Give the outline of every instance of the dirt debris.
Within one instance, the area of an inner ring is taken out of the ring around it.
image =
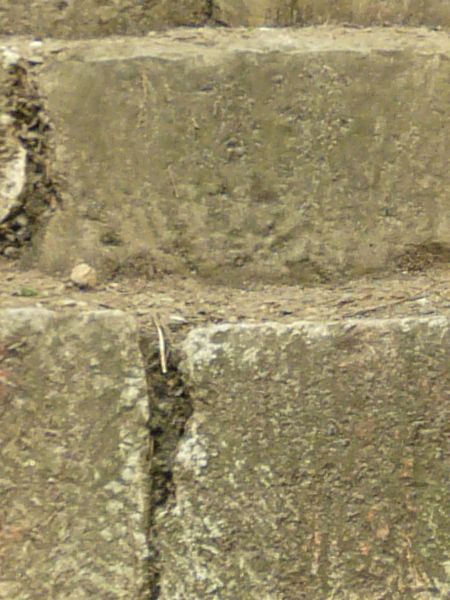
[[[189,329],[211,323],[240,322],[257,323],[271,321],[293,322],[297,320],[336,320],[358,318],[382,318],[450,313],[450,265],[440,264],[419,272],[401,272],[381,278],[370,276],[337,285],[327,284],[313,287],[257,285],[235,288],[209,285],[197,279],[172,276],[164,276],[150,280],[123,277],[114,281],[99,282],[94,290],[81,290],[68,279],[64,280],[45,275],[36,270],[22,270],[12,261],[0,258],[0,307],[42,306],[53,310],[94,309],[120,309],[135,315],[141,326],[148,330],[155,329],[155,320],[170,337],[168,344],[183,338]]]

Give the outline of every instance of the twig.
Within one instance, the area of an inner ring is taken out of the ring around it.
[[[153,314],[153,321],[155,326],[157,330],[159,345],[159,349],[161,370],[163,374],[167,373],[166,345],[164,336],[164,332],[162,326],[161,326],[157,316]]]
[[[173,173],[170,164],[167,168],[171,181],[173,187],[175,198],[179,199],[179,196]]]
[[[373,306],[368,307],[364,309],[360,309],[351,313],[347,313],[343,316],[346,318],[349,318],[366,314],[367,313],[376,311],[381,309],[388,308],[404,303],[416,301],[424,297],[424,293],[430,290],[431,286],[429,286],[423,290],[419,293],[412,296],[406,297],[390,302]]]

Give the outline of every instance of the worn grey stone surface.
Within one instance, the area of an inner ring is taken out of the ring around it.
[[[0,520],[0,598],[7,600],[39,600],[46,598],[82,600],[86,598],[140,600],[148,597],[147,576],[147,464],[148,456],[147,403],[144,373],[133,320],[119,311],[87,312],[83,314],[59,313],[30,308],[0,311]]]
[[[211,16],[207,0],[153,0],[149,1],[135,0],[65,0],[2,0],[0,4],[0,34],[28,35],[45,37],[70,38],[88,38],[124,34],[144,34],[153,29],[183,25],[201,25]]]
[[[438,316],[427,318],[352,320],[345,323],[303,322],[293,325],[219,325],[191,332],[184,346],[184,371],[189,383],[195,409],[178,449],[174,477],[176,500],[159,514],[159,541],[163,567],[161,577],[161,600],[261,600],[341,599],[350,600],[446,600],[450,592],[449,531],[448,508],[450,504],[448,481],[449,454],[448,429],[450,405],[450,320]]]
[[[130,39],[48,45],[38,85],[47,99],[48,114],[54,126],[55,159],[52,172],[60,179],[63,208],[35,244],[41,268],[69,272],[75,262],[84,261],[104,272],[141,265],[146,272],[195,272],[212,280],[239,283],[246,280],[298,282],[324,280],[385,268],[396,258],[412,248],[450,245],[449,152],[450,43],[446,34],[421,30],[363,30],[321,29],[238,32],[185,30],[150,35],[146,40]]]
[[[336,22],[360,25],[390,25],[401,24],[439,26],[446,27],[450,26],[450,5],[448,0],[290,0],[214,0],[214,17],[224,23],[234,26],[260,26],[301,25]]]

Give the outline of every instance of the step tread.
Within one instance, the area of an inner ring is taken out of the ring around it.
[[[450,267],[443,265],[429,267],[421,272],[399,272],[393,276],[381,278],[366,277],[339,285],[303,286],[248,285],[240,289],[209,285],[198,280],[171,276],[153,276],[147,280],[121,277],[114,282],[100,282],[95,290],[83,291],[71,286],[68,280],[45,275],[36,270],[22,271],[4,259],[0,264],[0,308],[40,305],[55,310],[94,309],[103,308],[124,310],[134,314],[143,327],[153,327],[154,316],[181,340],[189,329],[211,323],[234,322],[259,323],[270,321],[289,323],[301,320],[328,321],[358,319],[375,319],[414,317],[422,318],[450,314]]]
[[[303,52],[352,51],[361,52],[382,50],[387,51],[403,50],[409,48],[434,52],[450,52],[450,39],[446,31],[432,30],[425,27],[375,27],[355,28],[344,26],[310,26],[302,28],[236,28],[232,29],[211,27],[172,29],[161,32],[151,31],[145,37],[127,36],[115,36],[111,38],[97,38],[82,40],[45,39],[39,42],[22,36],[0,36],[0,48],[15,48],[24,56],[39,58],[47,57],[60,60],[82,60],[88,62],[94,62],[106,60],[126,60],[143,56],[158,56],[186,58],[186,54],[200,54],[206,59],[210,56],[215,59],[240,50],[251,52],[264,52],[276,50],[290,53]],[[215,54],[216,49],[221,55]]]

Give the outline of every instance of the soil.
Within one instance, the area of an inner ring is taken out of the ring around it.
[[[0,258],[0,308],[39,307],[58,311],[80,309],[119,309],[135,315],[142,329],[156,329],[156,324],[163,328],[170,342],[181,341],[190,329],[212,323],[258,323],[273,321],[289,323],[298,320],[332,320],[416,316],[450,314],[450,264],[437,264],[419,271],[402,271],[378,278],[373,275],[339,284],[326,284],[312,287],[294,286],[249,285],[240,289],[221,286],[214,286],[198,279],[168,276],[148,280],[123,276],[112,281],[101,282],[92,290],[81,290],[68,280],[54,278],[35,270],[22,270],[17,262]]]

